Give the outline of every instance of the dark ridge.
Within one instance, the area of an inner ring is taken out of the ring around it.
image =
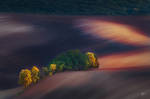
[[[61,15],[149,15],[150,13],[150,0],[12,0],[2,0],[4,1],[0,2],[0,12],[19,13],[27,13],[42,14]]]

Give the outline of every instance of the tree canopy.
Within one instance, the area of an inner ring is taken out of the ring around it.
[[[59,55],[50,62],[52,64],[56,64],[56,65],[59,70],[63,70],[61,69],[66,70],[85,70],[89,68],[90,68],[91,65],[94,65],[89,63],[93,61],[94,61],[93,63],[97,62],[96,61],[96,59],[93,52],[92,56],[93,55],[92,59],[93,57],[93,60],[89,60],[89,56],[87,54],[83,53],[78,50],[70,50],[68,51],[63,53]],[[97,65],[96,63],[95,66]],[[94,59],[95,57],[95,61]]]
[[[92,52],[90,52],[84,53],[78,50],[71,50],[67,51],[57,56],[52,60],[51,61],[49,65],[45,67],[42,67],[41,73],[40,70],[36,67],[38,66],[33,66],[31,70],[31,71],[28,69],[22,69],[19,74],[19,84],[25,85],[23,86],[26,88],[33,83],[33,84],[37,83],[41,76],[42,77],[47,76],[47,75],[51,76],[57,72],[60,72],[68,70],[74,71],[79,70],[86,70],[90,68],[94,68],[98,67],[99,64],[98,64],[96,55]]]
[[[32,83],[32,79],[31,72],[29,69],[22,69],[20,73],[19,74],[19,84],[25,85],[23,86],[26,88]]]
[[[39,69],[35,66],[33,66],[31,70],[32,78],[33,83],[38,83],[36,82],[40,79],[39,76]]]

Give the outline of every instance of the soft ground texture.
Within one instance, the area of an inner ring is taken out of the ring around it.
[[[150,95],[150,88],[149,83],[150,85],[150,80],[149,78],[150,74],[149,70],[132,70],[112,71],[99,71],[93,70],[95,71],[83,71],[71,72],[59,73],[51,77],[48,77],[41,81],[36,85],[24,91],[24,93],[19,96],[14,98],[21,99],[50,99],[48,98],[57,99],[149,99]]]

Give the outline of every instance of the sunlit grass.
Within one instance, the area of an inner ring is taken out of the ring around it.
[[[137,46],[149,46],[150,44],[150,38],[144,35],[143,34],[142,32],[130,26],[122,24],[111,22],[100,20],[92,20],[89,19],[85,20],[81,20],[78,25],[80,29],[81,28],[85,33],[88,33],[96,37],[97,37],[109,40],[109,41],[118,42],[125,44],[127,44]]]
[[[150,68],[150,50],[148,49],[145,50],[135,51],[133,51],[124,53],[114,54],[106,56],[103,56],[99,58],[100,67],[98,68],[102,69],[115,68],[131,68],[135,67],[135,68],[139,67],[144,68],[146,65],[146,67],[149,66]]]

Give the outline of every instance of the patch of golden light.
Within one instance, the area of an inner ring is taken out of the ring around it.
[[[80,28],[87,33],[91,33],[93,35],[97,37],[97,36],[99,37],[113,41],[114,41],[127,44],[136,45],[150,45],[150,38],[142,34],[140,34],[140,32],[127,25],[120,24],[106,21],[96,20],[83,20],[82,22],[81,20]]]
[[[150,50],[144,50],[140,51],[134,51],[130,52],[122,53],[115,55],[104,56],[99,58],[98,60],[100,64],[100,67],[98,68],[102,69],[105,68],[103,69],[116,68],[124,68],[133,67],[137,67],[150,66]]]

